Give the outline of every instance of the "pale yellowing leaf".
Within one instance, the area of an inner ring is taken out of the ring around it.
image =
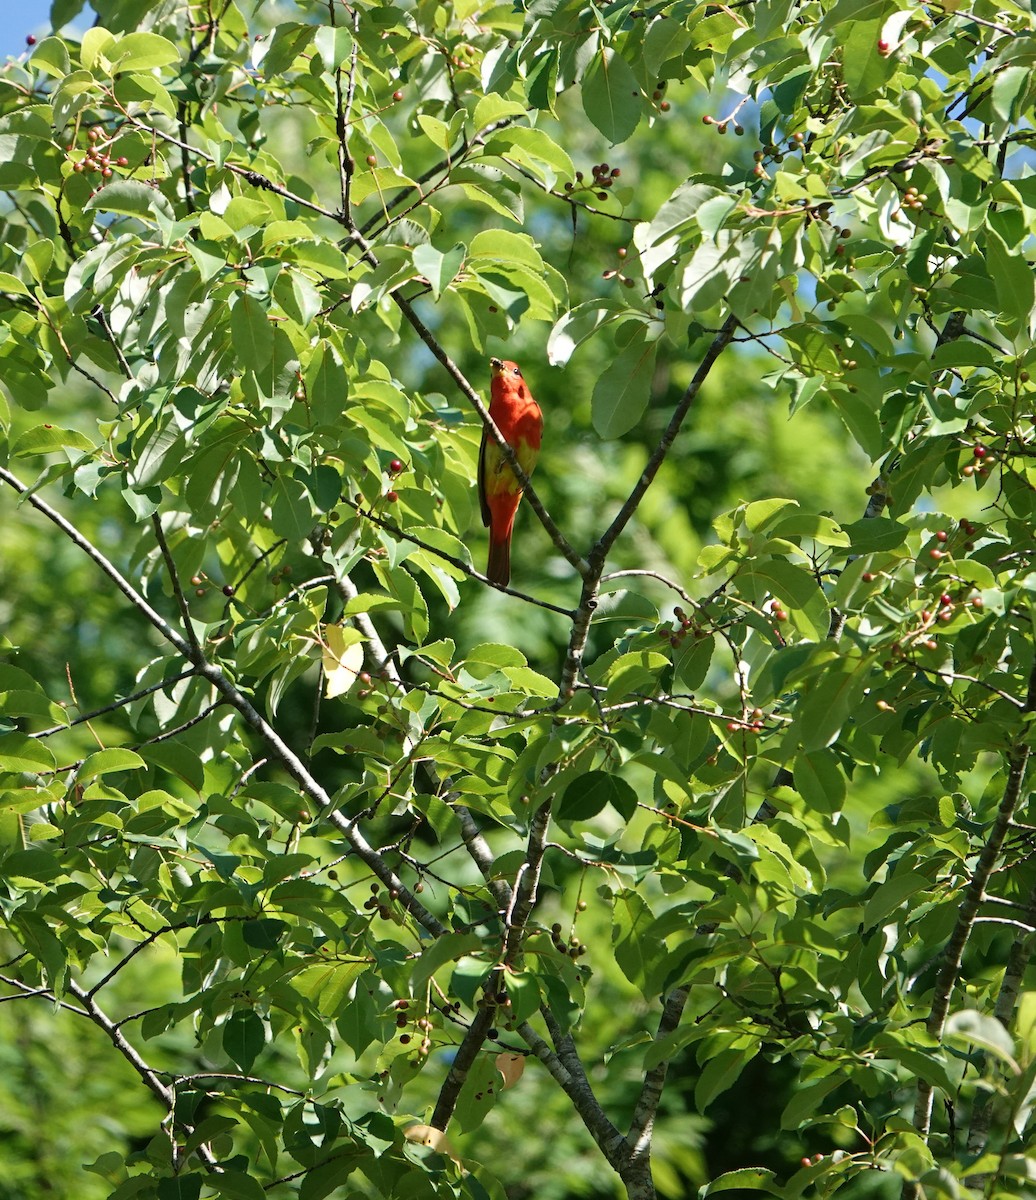
[[[363,667],[364,654],[361,636],[355,629],[338,625],[327,625],[324,629],[324,640],[322,644],[322,661],[325,677],[325,696],[332,699],[347,692],[354,684]]]
[[[503,1084],[501,1090],[505,1090],[516,1085],[522,1076],[525,1068],[525,1056],[505,1051],[496,1056],[495,1065],[503,1077]]]
[[[428,1147],[436,1152],[449,1157],[459,1165],[460,1160],[453,1149],[444,1131],[426,1124],[417,1124],[407,1128],[404,1132],[404,1136],[407,1141]]]

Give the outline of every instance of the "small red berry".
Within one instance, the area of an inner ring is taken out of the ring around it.
[[[946,542],[948,537],[947,531],[941,530],[935,534],[937,540],[941,542]]]
[[[377,164],[377,157],[373,154],[367,155],[366,161],[367,165],[373,167]]]
[[[25,40],[27,46],[31,47],[35,45],[37,41],[36,37],[31,34],[27,35]]]
[[[952,604],[952,597],[947,593],[945,592],[941,594],[939,599],[940,605],[945,607]]]
[[[399,498],[397,491],[391,490],[385,494],[385,498],[387,502],[392,503],[396,503]]]
[[[393,459],[389,465],[389,471],[394,474],[398,474],[404,470],[404,464],[398,459]]]
[[[128,158],[124,156],[120,156],[116,161],[118,166],[123,167],[128,166],[129,162]]]
[[[864,572],[861,576],[861,580],[868,583],[874,581],[875,577],[874,573],[870,572]]]
[[[984,607],[984,599],[980,596],[974,596],[970,602],[973,608],[980,609]]]
[[[669,111],[671,107],[670,103],[667,101],[662,101],[659,105],[660,111],[664,113]]]
[[[980,443],[977,443],[973,449],[973,456],[978,459],[985,458],[988,452],[986,447]]]
[[[941,550],[932,548],[929,552],[929,557],[937,561],[944,557],[945,552]]]
[[[393,101],[397,102],[397,103],[403,100],[404,96],[403,92],[401,90],[397,90],[393,92],[392,97]]]
[[[890,49],[890,45],[888,41],[880,38],[877,44],[877,48],[880,54],[887,54]]]

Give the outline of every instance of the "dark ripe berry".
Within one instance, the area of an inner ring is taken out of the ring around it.
[[[1023,369],[1019,374],[1019,381],[1023,383],[1027,383],[1030,378],[1029,372]]]
[[[884,39],[879,39],[877,46],[878,52],[883,55],[888,53],[890,49],[890,45],[888,41]]]
[[[235,596],[235,586],[228,584],[223,586],[222,591],[225,596],[230,597]]]
[[[373,154],[371,154],[366,157],[366,162],[368,166],[374,167],[377,163],[377,157]]]
[[[941,542],[945,542],[948,537],[947,531],[941,530],[936,532],[936,539]]]
[[[659,105],[660,111],[664,113],[669,111],[671,106],[668,101],[662,101]]]
[[[728,127],[726,121],[719,123],[716,127],[718,133],[722,135],[726,135]]]
[[[576,170],[576,182],[582,182],[584,178],[584,175],[582,171]]]
[[[408,1021],[407,1017],[404,1015],[399,1015],[396,1019],[396,1027],[400,1029],[406,1028]]]
[[[127,157],[121,155],[116,161],[117,165],[121,167],[125,167],[129,165],[129,161]]]
[[[607,200],[608,196],[607,192],[602,191],[597,193],[597,198],[601,201]]]
[[[413,889],[416,894],[421,894],[424,890],[424,886],[423,882],[418,881]]]
[[[610,174],[611,178],[618,178],[621,174],[621,169],[617,167],[611,169]]]
[[[395,90],[392,95],[392,99],[396,102],[400,102],[404,97],[404,93],[400,90]]]
[[[35,45],[37,40],[35,36],[31,34],[27,35],[25,40],[27,46],[31,47]]]
[[[861,575],[861,580],[864,582],[872,582],[876,576],[871,572],[866,572]]]
[[[390,473],[397,474],[404,470],[404,464],[398,459],[393,459],[389,465]]]
[[[573,183],[570,181],[566,181],[564,184],[564,192],[571,192],[573,189]]]
[[[401,1044],[408,1044],[411,1040],[411,1035],[405,1033],[400,1035],[399,1040]]]
[[[388,503],[396,503],[399,498],[397,491],[391,490],[386,493],[385,498]]]
[[[973,448],[973,456],[978,459],[984,458],[988,453],[987,448],[981,444],[976,444]]]
[[[940,595],[939,601],[940,605],[947,606],[952,604],[952,597],[947,593],[945,592]]]

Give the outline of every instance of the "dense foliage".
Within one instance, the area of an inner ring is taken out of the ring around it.
[[[202,1198],[677,1196],[733,1189],[796,1196],[1026,1196],[1034,1186],[1036,864],[1026,771],[1036,707],[1034,520],[1034,27],[1023,4],[841,0],[492,5],[323,0],[94,0],[90,28],[80,0],[53,0],[54,30],[0,72],[0,1048],[5,1196]],[[475,482],[491,355],[518,360],[547,417],[544,450],[519,514],[511,590],[488,586]]]

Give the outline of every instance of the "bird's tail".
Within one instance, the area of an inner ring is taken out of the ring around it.
[[[507,536],[498,541],[491,537],[489,545],[489,553],[486,574],[489,580],[501,586],[507,586],[510,578],[510,551],[511,543],[510,530],[508,530]]]

